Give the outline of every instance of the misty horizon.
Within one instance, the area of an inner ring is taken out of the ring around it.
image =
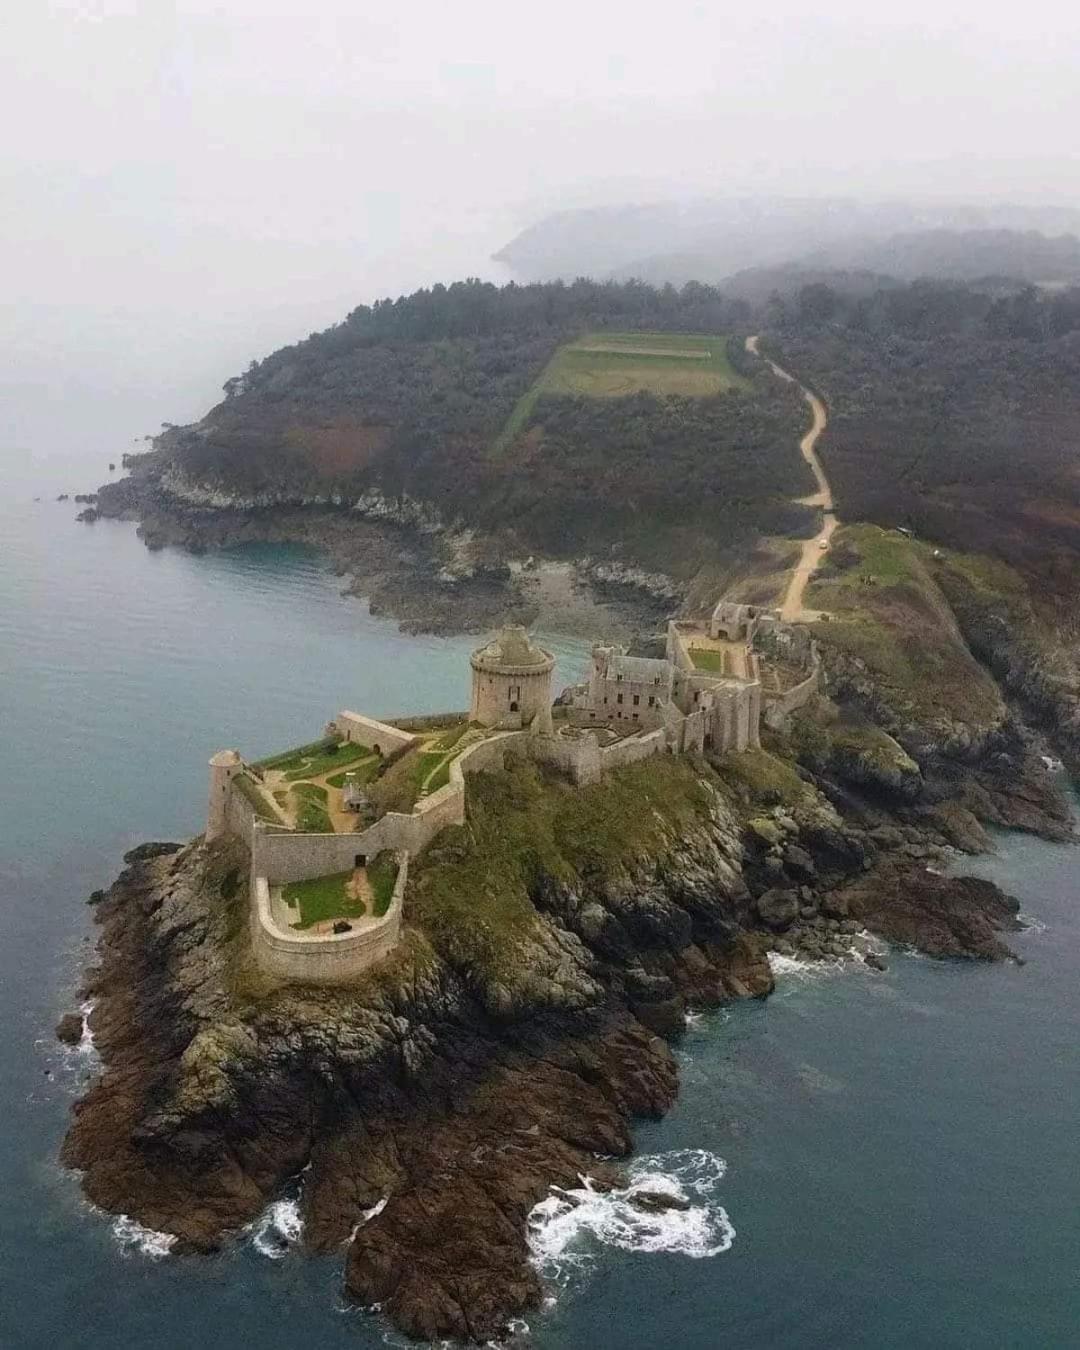
[[[1080,19],[1062,6],[1040,5],[1043,16],[987,7],[923,5],[870,18],[854,5],[833,5],[827,16],[790,1],[764,15],[722,15],[688,3],[666,10],[661,24],[637,26],[613,6],[548,8],[542,26],[517,23],[486,0],[448,14],[421,4],[378,17],[332,2],[304,15],[281,3],[29,3],[22,0],[6,15],[4,289],[7,305],[1,432],[10,452],[37,455],[75,451],[116,457],[162,423],[199,417],[247,362],[338,320],[359,303],[466,276],[511,278],[491,257],[522,230],[555,211],[620,203],[737,197],[1080,206],[1080,174],[1070,135],[1080,101],[1068,60]]]

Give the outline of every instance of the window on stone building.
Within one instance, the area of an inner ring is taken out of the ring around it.
[[[637,707],[640,703],[640,695],[635,694],[633,697],[633,705]]]
[[[622,673],[618,673],[616,676],[616,681],[621,682],[624,678]]]
[[[639,714],[635,711],[632,716],[634,721],[635,720],[639,720]]]
[[[617,703],[621,705],[623,702],[623,694],[617,694]]]
[[[655,706],[656,700],[654,696],[649,696],[648,701],[648,706],[651,707]]]

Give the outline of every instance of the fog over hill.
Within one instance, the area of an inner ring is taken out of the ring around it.
[[[532,280],[585,275],[680,285],[691,279],[716,283],[747,269],[797,263],[808,268],[858,269],[907,279],[925,275],[967,279],[1002,274],[1033,282],[1068,282],[1080,275],[1080,210],[1069,207],[857,200],[844,198],[798,199],[737,197],[620,205],[560,212],[547,216],[515,237],[494,256],[522,279]]]

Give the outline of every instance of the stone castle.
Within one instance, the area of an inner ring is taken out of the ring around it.
[[[334,832],[313,832],[285,819],[267,774],[229,749],[211,758],[206,840],[238,836],[250,851],[251,939],[258,964],[269,976],[312,984],[349,980],[387,954],[398,941],[409,858],[421,852],[444,827],[465,823],[468,774],[501,767],[509,749],[556,769],[577,784],[600,783],[606,771],[659,754],[742,752],[759,746],[761,721],[778,721],[813,695],[819,678],[816,650],[806,629],[793,629],[758,607],[719,603],[708,621],[672,620],[651,647],[664,655],[634,655],[619,646],[595,645],[586,682],[553,695],[555,658],[520,627],[507,627],[472,654],[470,711],[429,722],[458,725],[444,756],[436,733],[408,730],[347,710],[327,726],[330,745],[366,748],[380,774],[410,753],[436,761],[410,811],[354,812],[364,796],[351,774],[341,775],[341,786],[319,786],[325,798],[333,790],[337,811]],[[289,884],[364,870],[375,857],[389,854],[397,859],[397,882],[385,914],[299,931],[282,896]]]

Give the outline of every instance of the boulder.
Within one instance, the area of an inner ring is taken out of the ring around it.
[[[747,829],[757,841],[768,846],[774,846],[781,842],[783,835],[778,825],[770,817],[756,817],[748,822]]]
[[[797,917],[799,912],[799,900],[796,891],[773,888],[760,895],[755,902],[755,907],[760,918],[771,927],[781,929],[788,927]]]
[[[62,1016],[56,1027],[55,1032],[57,1039],[66,1045],[77,1045],[81,1041],[83,1030],[83,1019],[80,1013],[68,1012]]]
[[[682,1196],[673,1194],[669,1192],[649,1190],[636,1192],[629,1196],[629,1201],[634,1207],[646,1212],[685,1211],[689,1210],[691,1206],[690,1201]]]
[[[785,869],[796,880],[805,883],[816,877],[817,871],[816,865],[808,852],[795,844],[789,844],[783,851],[782,857]]]
[[[829,918],[840,919],[846,918],[849,913],[849,901],[843,892],[831,892],[821,898],[820,905],[822,913]]]

